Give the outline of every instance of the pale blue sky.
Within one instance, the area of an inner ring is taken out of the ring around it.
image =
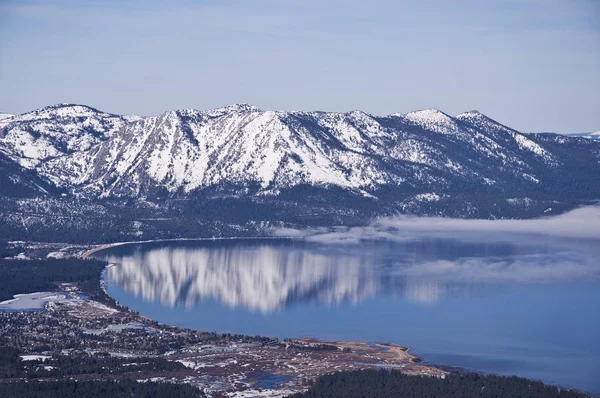
[[[600,130],[600,0],[369,0],[208,0],[167,2],[151,0],[101,0],[24,1],[0,0],[0,111],[18,113],[58,102],[84,103],[114,113],[156,114],[168,110],[184,108],[206,109],[243,101],[266,109],[348,111],[357,108],[376,115],[435,107],[452,114],[475,108],[518,130],[570,132]]]

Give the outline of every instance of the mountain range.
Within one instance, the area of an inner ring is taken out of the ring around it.
[[[562,135],[564,135],[576,137],[580,137],[597,140],[600,140],[600,131],[594,131],[596,132],[578,133],[567,133]]]
[[[181,220],[193,220],[214,233],[224,233],[222,225],[238,230],[250,225],[360,223],[372,217],[400,214],[490,218],[534,217],[596,202],[600,197],[600,140],[546,133],[523,134],[473,110],[455,116],[433,109],[377,117],[357,110],[349,113],[265,111],[244,103],[206,111],[192,109],[172,111],[150,117],[114,115],[84,105],[58,104],[19,115],[0,115],[0,218],[8,226],[2,235],[38,236],[31,230],[51,232],[69,227],[86,232],[95,223],[113,220],[109,230],[122,229],[120,237],[143,237],[197,235],[197,230],[182,229]],[[175,224],[149,227],[148,220]],[[90,240],[99,240],[91,231]]]

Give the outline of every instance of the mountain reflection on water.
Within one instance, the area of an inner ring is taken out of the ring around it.
[[[494,286],[512,283],[544,283],[598,277],[598,249],[593,245],[549,241],[517,245],[512,243],[468,243],[450,239],[423,239],[410,242],[365,242],[359,245],[326,245],[292,240],[207,241],[128,245],[108,250],[104,258],[118,266],[109,269],[105,278],[138,298],[170,307],[182,306],[190,308],[204,301],[213,300],[232,308],[243,308],[254,312],[273,313],[297,304],[317,304],[321,306],[333,306],[343,303],[358,303],[373,296],[386,296],[424,303],[433,303],[448,297],[473,297],[493,291]]]

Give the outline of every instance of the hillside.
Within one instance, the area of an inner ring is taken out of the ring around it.
[[[435,109],[376,117],[359,111],[345,113],[264,111],[245,103],[206,111],[180,110],[149,117],[113,115],[84,105],[60,104],[0,119],[0,168],[3,175],[0,214],[6,230],[19,236],[46,234],[59,229],[88,230],[91,224],[101,224],[112,240],[118,228],[122,237],[197,236],[201,224],[203,233],[230,233],[229,229],[252,232],[271,224],[322,225],[362,223],[372,217],[399,214],[433,215],[478,218],[524,218],[565,211],[582,204],[595,203],[600,197],[600,142],[586,138],[548,134],[522,134],[474,110],[452,116]]]

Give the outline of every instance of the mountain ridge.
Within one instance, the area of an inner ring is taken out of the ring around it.
[[[116,115],[83,105],[59,104],[0,120],[0,165],[7,181],[1,196],[17,209],[23,195],[38,200],[86,200],[93,206],[110,202],[122,209],[141,206],[161,213],[175,211],[187,214],[226,201],[240,220],[251,221],[255,215],[245,213],[250,207],[264,218],[313,222],[317,214],[328,214],[338,220],[363,220],[370,217],[403,213],[468,217],[535,217],[550,211],[560,211],[600,199],[600,143],[590,139],[548,134],[523,134],[477,111],[467,111],[453,117],[434,108],[406,113],[377,116],[357,110],[343,113],[315,111],[266,111],[249,104],[236,104],[210,110],[181,109],[152,116]]]

